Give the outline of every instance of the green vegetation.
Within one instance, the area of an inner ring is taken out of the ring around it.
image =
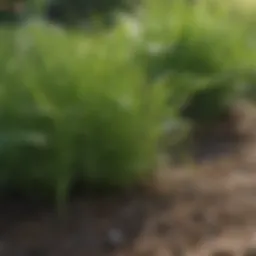
[[[62,33],[42,24],[37,24],[15,31],[1,30],[1,36],[6,38],[1,44],[1,111],[0,115],[1,123],[1,187],[5,188],[20,186],[23,191],[39,189],[41,191],[56,190],[59,202],[67,192],[72,182],[78,178],[90,183],[117,186],[128,185],[148,173],[155,161],[157,146],[160,133],[161,124],[164,119],[165,109],[165,87],[159,83],[150,89],[146,87],[146,77],[140,66],[134,62],[135,46],[122,30],[118,28],[110,34],[87,37]]]
[[[230,105],[231,101],[235,99],[241,92],[241,84],[248,83],[249,75],[254,69],[255,65],[255,49],[251,48],[250,40],[255,40],[253,32],[248,32],[249,25],[248,21],[231,16],[230,9],[222,6],[215,10],[207,7],[204,3],[192,6],[188,5],[182,1],[178,3],[166,1],[162,6],[155,3],[148,8],[153,12],[146,12],[146,17],[143,21],[143,27],[146,31],[142,49],[145,49],[144,45],[149,44],[148,50],[144,54],[149,76],[153,79],[163,76],[167,76],[170,81],[170,102],[179,99],[178,106],[182,111],[185,116],[197,121],[211,121],[215,120],[225,112]],[[152,51],[152,46],[159,49],[157,52]]]
[[[42,22],[32,23],[19,28],[0,28],[0,37],[5,39],[0,41],[0,122],[0,188],[4,190],[15,189],[25,194],[38,196],[55,195],[58,204],[64,203],[72,187],[78,180],[85,185],[90,184],[97,186],[127,186],[139,182],[152,172],[157,162],[160,139],[164,136],[163,127],[167,121],[170,139],[176,140],[177,135],[172,130],[176,121],[185,116],[195,121],[208,121],[215,120],[230,107],[233,101],[244,91],[248,91],[249,84],[253,79],[256,62],[256,47],[251,45],[255,40],[255,33],[252,28],[253,21],[247,17],[234,18],[229,9],[221,8],[212,9],[203,4],[190,5],[181,2],[175,3],[165,0],[159,1],[145,1],[143,8],[138,10],[135,17],[118,16],[118,24],[111,30],[92,33],[65,31]]]

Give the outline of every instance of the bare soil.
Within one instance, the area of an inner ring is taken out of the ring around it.
[[[24,202],[2,202],[0,209],[0,256],[125,256],[205,256],[209,255],[222,256],[233,256],[237,255],[251,256],[256,255],[256,131],[256,107],[241,103],[235,110],[234,122],[224,123],[210,131],[200,130],[195,150],[195,161],[179,166],[161,165],[152,184],[147,189],[133,191],[122,194],[118,193],[106,196],[75,198],[68,206],[67,215],[61,220],[51,207],[40,206],[36,207]]]

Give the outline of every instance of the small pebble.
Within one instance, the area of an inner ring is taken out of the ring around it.
[[[107,245],[112,248],[115,248],[122,245],[123,244],[125,239],[124,235],[122,231],[118,229],[112,229],[108,232],[107,237]]]

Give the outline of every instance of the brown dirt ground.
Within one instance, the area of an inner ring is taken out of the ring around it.
[[[201,256],[214,255],[214,251],[227,250],[222,256],[233,255],[241,255],[246,248],[256,246],[256,109],[248,104],[240,103],[236,110],[235,120],[239,120],[237,128],[242,136],[238,140],[236,136],[230,136],[230,130],[234,128],[235,124],[229,125],[225,124],[204,136],[200,133],[201,143],[197,143],[196,156],[195,162],[179,166],[161,165],[150,188],[140,191],[134,191],[125,195],[117,194],[110,196],[91,198],[76,198],[68,205],[68,213],[64,221],[60,221],[54,211],[49,207],[40,207],[36,209],[28,204],[17,202],[2,202],[0,210],[0,256],[131,256]]]

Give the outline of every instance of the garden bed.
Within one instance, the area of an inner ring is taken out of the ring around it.
[[[184,165],[173,170],[173,167],[168,166],[160,169],[153,185],[146,189],[128,192],[127,194],[91,195],[75,197],[68,205],[67,215],[61,220],[52,207],[42,204],[35,206],[29,202],[9,200],[1,203],[0,220],[0,251],[3,256],[33,255],[71,256],[88,255],[92,256],[115,255],[139,256],[144,255],[160,256],[165,255],[181,255],[178,250],[184,250],[194,255],[211,255],[211,250],[218,247],[232,249],[236,251],[249,246],[253,237],[253,230],[256,224],[256,208],[255,204],[256,194],[255,184],[256,180],[255,164],[253,156],[249,159],[248,150],[252,153],[256,148],[254,131],[249,129],[255,124],[256,111],[248,108],[244,110],[243,122],[240,126],[246,131],[248,137],[238,144],[234,143],[229,145],[237,150],[222,152],[221,156],[209,157],[199,163]]]

